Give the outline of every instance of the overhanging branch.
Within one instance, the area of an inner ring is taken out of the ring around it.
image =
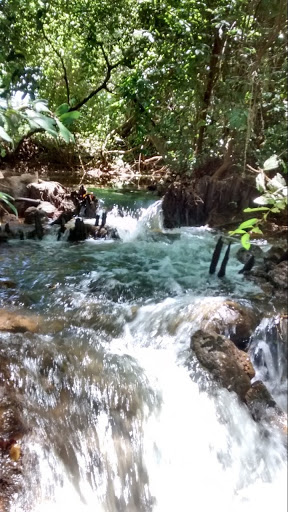
[[[106,73],[105,77],[103,81],[97,88],[93,90],[84,98],[80,101],[74,106],[69,109],[71,111],[79,110],[79,109],[102,90],[106,90],[107,92],[111,92],[108,88],[108,83],[111,77],[111,75],[112,71],[120,65],[122,64],[122,61],[119,61],[113,64],[111,64],[106,53],[104,48],[103,43],[98,43],[101,49],[106,65]]]

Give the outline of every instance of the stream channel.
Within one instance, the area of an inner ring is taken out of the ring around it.
[[[56,512],[66,510],[70,512],[181,512],[219,510],[223,511],[287,511],[287,462],[285,448],[276,430],[267,435],[235,395],[217,386],[194,360],[189,347],[191,334],[199,328],[202,314],[209,304],[228,298],[250,304],[265,304],[266,317],[255,333],[251,351],[251,360],[261,345],[263,355],[256,369],[256,378],[260,376],[282,408],[286,403],[286,385],[281,360],[276,359],[266,334],[274,308],[258,287],[238,273],[242,265],[235,257],[240,243],[233,243],[225,279],[209,274],[209,266],[218,235],[206,227],[163,230],[161,216],[161,202],[146,196],[115,194],[109,202],[103,192],[109,211],[106,222],[117,228],[121,240],[89,240],[74,244],[56,240],[56,233],[52,231],[41,241],[13,241],[1,247],[2,276],[16,282],[16,289],[0,289],[0,306],[39,315],[42,323],[40,333],[1,333],[0,354],[9,355],[11,375],[23,403],[23,417],[29,429],[22,446],[23,460],[22,483],[26,490],[11,504],[14,512]],[[111,206],[117,202],[123,207]]]

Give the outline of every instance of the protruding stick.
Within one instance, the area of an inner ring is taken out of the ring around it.
[[[237,273],[241,274],[244,273],[246,271],[250,271],[254,265],[255,261],[255,258],[253,254],[252,253],[248,259],[241,270]]]
[[[215,249],[213,253],[211,262],[210,266],[209,271],[210,274],[214,274],[218,263],[221,252],[223,246],[222,237],[220,237],[217,242]]]
[[[222,262],[221,265],[220,269],[218,273],[218,277],[224,277],[225,275],[227,263],[228,263],[230,250],[231,242],[230,242],[228,246]]]

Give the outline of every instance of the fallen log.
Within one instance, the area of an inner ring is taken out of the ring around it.
[[[33,206],[38,206],[40,205],[42,201],[40,200],[33,199],[24,197],[18,197],[13,200],[16,202],[26,202]]]

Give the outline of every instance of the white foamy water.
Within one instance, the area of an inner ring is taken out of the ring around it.
[[[229,298],[251,306],[254,296],[261,297],[261,290],[237,273],[242,266],[235,256],[240,245],[233,244],[225,278],[221,280],[208,272],[216,237],[207,227],[163,230],[161,201],[136,213],[122,211],[121,217],[116,207],[108,213],[107,224],[117,229],[121,242],[89,241],[79,244],[55,243],[51,236],[42,242],[22,244],[20,253],[14,242],[2,272],[9,277],[13,269],[19,288],[11,298],[12,302],[42,316],[47,334],[5,334],[1,348],[10,347],[12,374],[23,400],[25,418],[30,428],[23,450],[23,467],[27,496],[25,502],[15,500],[14,512],[59,512],[66,509],[72,512],[189,512],[194,509],[245,512],[270,512],[273,507],[282,512],[287,509],[287,461],[283,439],[277,429],[256,423],[246,408],[233,393],[221,389],[196,365],[189,347],[191,334],[200,326],[209,311]],[[275,397],[288,398],[282,389],[284,362],[279,351],[273,352],[271,342],[265,335],[270,319],[255,334],[253,353],[258,358],[257,376],[263,379]]]

